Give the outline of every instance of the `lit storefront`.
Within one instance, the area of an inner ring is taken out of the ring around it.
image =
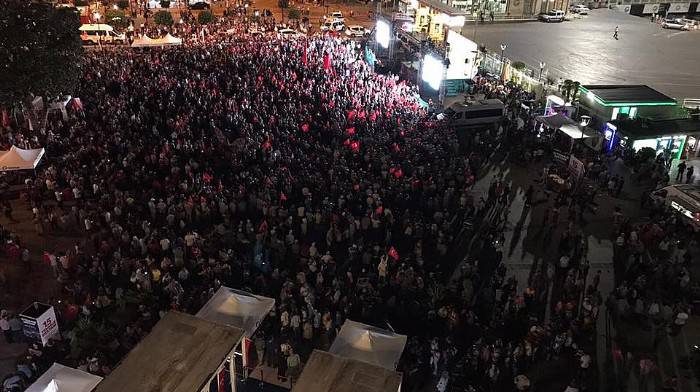
[[[700,121],[689,119],[655,120],[631,120],[617,120],[606,123],[604,130],[607,151],[618,146],[624,149],[629,147],[637,152],[643,148],[653,148],[657,154],[664,154],[670,159],[693,159],[700,156]]]
[[[465,24],[467,12],[453,7],[437,0],[409,0],[400,4],[402,13],[413,16],[412,32],[423,34],[431,39],[438,41],[445,41],[448,30],[453,29],[459,31]]]
[[[592,119],[592,126],[601,131],[605,138],[605,150],[611,151],[617,148],[639,151],[643,148],[652,148],[657,154],[664,154],[667,159],[690,159],[700,156],[700,121],[688,119],[687,114],[674,99],[645,85],[586,85],[579,88],[579,115],[589,115]]]

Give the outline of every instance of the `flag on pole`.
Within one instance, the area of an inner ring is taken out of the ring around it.
[[[400,258],[397,250],[393,247],[393,246],[389,248],[388,254],[395,262],[399,260],[399,258]]]
[[[302,63],[306,66],[308,63],[308,42],[306,42],[303,49],[302,58]]]

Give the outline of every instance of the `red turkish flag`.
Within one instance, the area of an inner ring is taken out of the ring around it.
[[[347,131],[346,129],[348,135],[351,136],[355,135],[356,131],[355,133],[355,127],[349,127],[351,128],[347,128]]]
[[[309,125],[310,124],[306,123],[301,126],[301,128],[302,132],[307,133],[309,130]]]
[[[223,369],[218,373],[217,378],[217,391],[220,392],[225,392],[225,375],[226,377],[225,369]]]
[[[389,250],[388,252],[388,256],[390,256],[394,261],[398,261],[400,257],[396,249],[392,246]]]
[[[323,57],[323,69],[325,70],[329,70],[331,66],[331,61],[330,54],[326,53],[325,53]]]

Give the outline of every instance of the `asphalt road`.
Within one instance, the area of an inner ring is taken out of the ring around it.
[[[662,29],[659,25],[651,23],[649,19],[631,16],[620,11],[597,9],[591,11],[590,15],[572,21],[550,24],[539,22],[477,25],[476,41],[487,46],[490,51],[499,52],[501,42],[507,45],[505,56],[515,61],[520,61],[537,68],[540,61],[544,61],[551,77],[577,80],[584,84],[646,84],[674,98],[700,98],[700,30],[686,32]],[[473,25],[466,25],[462,33],[471,39],[474,31]],[[614,27],[619,25],[619,41],[613,38]]]

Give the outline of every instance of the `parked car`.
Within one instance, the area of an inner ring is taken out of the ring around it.
[[[682,30],[687,31],[685,30],[690,30],[690,26],[686,23],[679,19],[666,19],[662,21],[661,27],[667,29]]]
[[[327,21],[322,24],[320,28],[322,32],[323,31],[340,32],[344,30],[345,28],[344,22],[339,20],[330,20],[332,21]]]
[[[301,36],[302,34],[292,29],[288,28],[283,28],[279,30],[278,29],[278,33],[281,37],[286,38],[297,38]]]
[[[648,196],[654,203],[663,204],[680,213],[688,222],[692,224],[697,232],[700,227],[700,186],[680,184],[678,185],[671,185],[653,192]]]
[[[333,12],[327,17],[332,20],[336,20],[344,22],[344,17],[341,11],[337,11]]]
[[[363,26],[357,25],[352,25],[347,27],[345,31],[346,35],[347,35],[352,38],[359,38],[363,37],[368,34],[368,31]]]
[[[210,9],[210,5],[207,1],[203,0],[190,0],[188,4],[188,8],[191,10],[203,10]]]
[[[541,21],[549,23],[556,22],[560,22],[564,21],[565,17],[565,12],[560,10],[551,10],[551,11],[539,15],[538,17]]]
[[[583,4],[579,4],[571,7],[571,12],[574,13],[582,15],[588,15],[588,14],[590,11],[590,9],[584,5]]]
[[[124,44],[127,40],[125,34],[119,34],[114,31],[113,27],[107,24],[83,24],[79,29],[82,42],[85,44],[97,44],[101,43],[105,44],[114,43]]]

